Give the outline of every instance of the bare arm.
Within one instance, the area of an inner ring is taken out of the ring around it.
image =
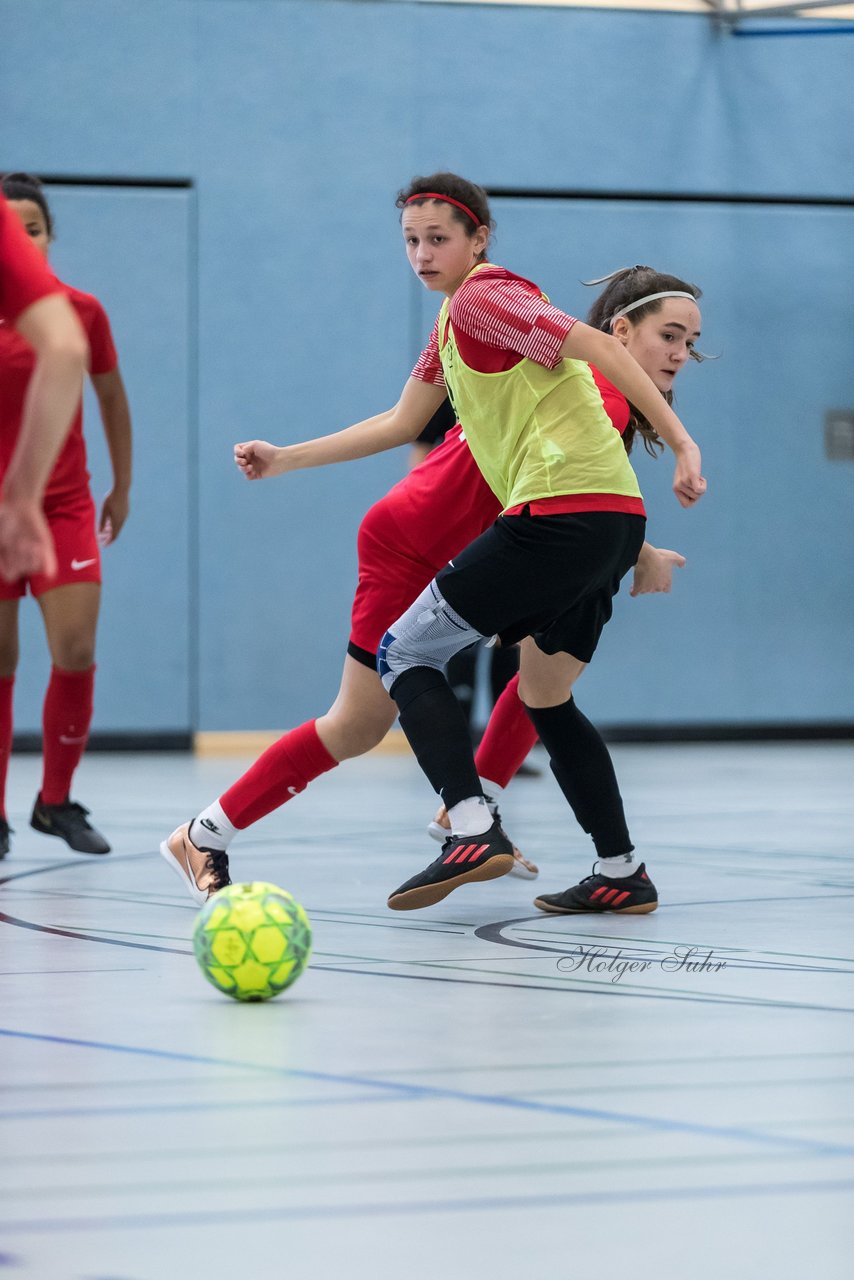
[[[117,368],[106,373],[92,376],[92,383],[96,393],[113,471],[113,485],[103,504],[99,521],[99,530],[108,542],[117,538],[127,518],[129,510],[129,494],[132,470],[132,434],[130,410],[124,385],[120,372]]]
[[[88,352],[86,337],[69,302],[63,295],[53,294],[41,299],[26,309],[16,320],[15,327],[36,352],[36,365],[29,383],[19,438],[3,486],[3,497],[11,499],[24,498],[40,500],[54,463],[70,427],[80,397]]]
[[[376,454],[413,441],[429,422],[445,398],[446,390],[410,377],[399,400],[393,408],[332,434],[302,443],[276,447],[261,441],[251,441],[235,445],[235,461],[249,479],[265,478],[286,472],[354,460]]]
[[[50,472],[70,427],[81,392],[88,353],[87,339],[66,296],[54,293],[35,302],[16,318],[15,327],[36,352],[36,364],[28,386],[20,433],[0,494],[0,572],[8,581],[36,571],[51,576],[56,573],[56,557],[52,539],[42,512],[42,497]]]
[[[677,457],[673,489],[682,507],[693,505],[706,490],[706,483],[701,474],[701,461],[699,448],[651,380],[615,337],[576,321],[560,349],[562,357],[587,361],[600,370],[648,420]]]

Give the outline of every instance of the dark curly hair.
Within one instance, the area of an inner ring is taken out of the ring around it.
[[[28,173],[17,172],[4,175],[0,179],[0,188],[7,200],[16,201],[28,200],[38,205],[44,216],[49,238],[53,239],[54,231],[54,221],[46,197],[43,185],[37,177]]]

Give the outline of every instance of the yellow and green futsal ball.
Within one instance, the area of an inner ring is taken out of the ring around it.
[[[209,982],[227,995],[242,1001],[262,1001],[279,994],[295,982],[307,965],[311,950],[312,932],[308,917],[303,908],[287,891],[265,881],[229,885],[210,897],[196,918],[193,935],[194,952],[200,968]]]

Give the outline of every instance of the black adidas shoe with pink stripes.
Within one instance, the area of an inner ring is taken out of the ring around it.
[[[389,897],[388,906],[395,910],[412,910],[434,905],[463,884],[489,880],[501,877],[511,871],[514,865],[513,847],[496,820],[489,829],[481,835],[462,837],[452,836],[445,840],[440,856],[424,870],[406,882]]]
[[[658,903],[657,892],[642,863],[633,875],[621,878],[610,878],[597,873],[585,877],[579,884],[560,893],[539,895],[534,901],[535,906],[545,912],[572,914],[612,912],[626,914],[646,914],[656,910]]]

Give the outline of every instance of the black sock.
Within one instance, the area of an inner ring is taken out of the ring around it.
[[[414,667],[399,676],[392,687],[391,694],[398,706],[400,724],[415,754],[421,768],[448,809],[465,799],[483,794],[475,765],[467,722],[460,706],[443,674],[432,668]]]
[[[577,708],[571,697],[568,702],[555,707],[526,709],[550,757],[551,770],[582,828],[591,835],[599,858],[615,857],[630,853],[633,849],[625,819],[623,805],[610,755],[598,731]]]

